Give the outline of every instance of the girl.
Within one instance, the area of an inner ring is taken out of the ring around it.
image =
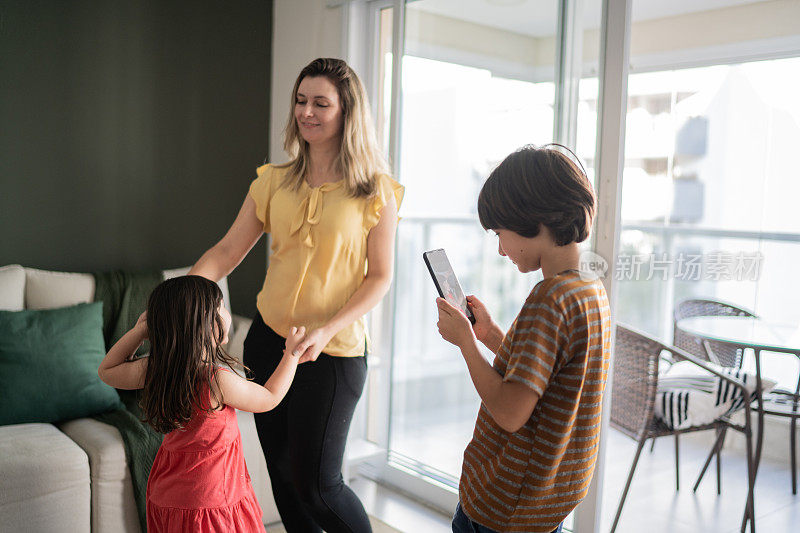
[[[149,298],[146,312],[142,314],[134,327],[111,348],[99,367],[99,376],[106,383],[119,389],[143,389],[141,404],[145,419],[154,429],[166,435],[154,461],[147,484],[147,531],[194,531],[198,532],[263,531],[262,513],[251,486],[243,455],[235,409],[257,413],[271,410],[281,402],[293,380],[299,358],[291,354],[304,335],[304,328],[292,328],[280,363],[263,386],[247,381],[225,367],[236,362],[220,348],[228,339],[231,317],[223,304],[221,291],[215,283],[197,275],[168,279],[155,288]],[[151,344],[150,357],[132,360],[133,355],[146,338]]]
[[[292,325],[304,325],[308,331],[297,349],[301,361],[318,361],[313,365],[301,365],[285,401],[274,411],[254,416],[274,495],[283,523],[289,533],[371,532],[368,518],[358,497],[344,482],[341,470],[348,430],[367,375],[365,314],[381,300],[391,284],[397,212],[404,189],[388,176],[388,168],[374,136],[366,94],[357,74],[342,60],[321,58],[313,61],[300,72],[292,91],[284,146],[291,159],[287,164],[261,166],[237,217],[227,234],[201,257],[190,272],[216,281],[230,273],[265,233],[271,235],[271,255],[264,284],[257,298],[257,313],[244,344],[244,361],[259,381],[274,372]]]

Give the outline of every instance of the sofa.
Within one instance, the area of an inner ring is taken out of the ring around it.
[[[116,428],[91,418],[82,418],[55,423],[31,423],[0,426],[0,531],[140,532],[130,473],[128,469],[122,438]],[[95,281],[91,274],[56,272],[9,265],[0,268],[0,310],[49,309],[93,301]],[[255,492],[263,511],[265,524],[280,521],[271,492],[268,475],[251,413],[237,412],[245,458]],[[241,361],[244,339],[250,324],[250,319],[234,315],[227,351]],[[188,268],[163,271],[164,279],[187,273]],[[227,279],[219,281],[227,305],[230,309]]]

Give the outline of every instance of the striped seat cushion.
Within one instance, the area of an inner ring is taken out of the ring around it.
[[[735,387],[726,381],[687,361],[682,361],[671,365],[659,378],[658,392],[656,398],[655,413],[670,429],[684,429],[708,424],[723,416],[729,415],[744,406],[741,389]],[[741,380],[746,386],[750,400],[755,398],[756,374],[738,368],[724,367],[707,363],[723,373]],[[769,391],[775,386],[776,382],[762,377],[762,386],[765,393]]]

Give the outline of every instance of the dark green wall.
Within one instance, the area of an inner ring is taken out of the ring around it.
[[[54,0],[4,0],[0,5],[0,265],[14,263],[51,270],[86,271],[113,269],[143,270],[190,265],[223,235],[235,217],[267,149],[272,1]],[[229,279],[234,311],[248,315],[255,312],[255,296],[263,280],[266,252],[264,238]]]

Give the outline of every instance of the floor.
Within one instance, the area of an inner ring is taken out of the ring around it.
[[[739,530],[746,497],[746,464],[740,452],[734,449],[724,449],[722,456],[722,496],[717,496],[713,465],[697,492],[691,490],[710,446],[709,438],[698,435],[681,436],[680,453],[680,491],[675,489],[674,438],[660,438],[651,454],[647,446],[642,454],[617,530],[621,533],[645,532],[650,533],[732,533]],[[392,528],[402,532],[419,533],[450,532],[450,517],[365,478],[358,478],[351,483],[370,515],[379,519]],[[789,465],[764,457],[759,470],[756,487],[756,531],[775,533],[800,531],[800,496],[792,496]],[[612,429],[608,436],[605,484],[602,503],[603,513],[601,532],[609,532],[635,449],[635,442]]]
[[[357,493],[370,517],[374,533],[403,533],[408,532],[421,533],[446,532],[450,531],[450,518],[413,500],[363,477],[359,477],[350,483],[350,487]],[[280,523],[267,526],[267,533],[287,533]]]
[[[373,533],[402,533],[401,531],[389,525],[382,521],[370,516],[370,521]],[[286,529],[279,523],[267,526],[266,533],[286,533]]]
[[[675,454],[674,438],[664,437],[657,442],[653,454],[649,453],[649,445],[643,450],[617,529],[619,533],[641,531],[646,524],[648,533],[731,533],[739,531],[747,493],[746,462],[741,451],[726,448],[722,453],[722,495],[717,495],[713,462],[696,493],[691,490],[712,444],[707,437],[697,434],[682,436],[680,446],[680,491],[675,488]],[[800,531],[800,496],[791,495],[790,465],[764,457],[761,462],[757,476],[755,503],[757,532],[783,532]],[[605,485],[603,495],[603,524],[600,531],[609,531],[636,447],[636,442],[612,429],[608,436]]]
[[[450,532],[451,517],[423,505],[408,497],[365,478],[358,478],[351,483],[351,487],[358,495],[370,515],[403,532],[423,533]]]

